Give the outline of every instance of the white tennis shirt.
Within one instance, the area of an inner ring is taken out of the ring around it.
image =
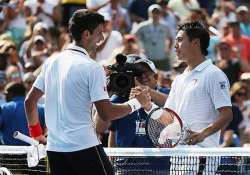
[[[66,50],[48,59],[44,64],[41,72],[33,85],[45,93],[45,118],[48,129],[47,150],[59,152],[70,152],[85,149],[99,144],[95,131],[91,117],[91,107],[93,102],[109,98],[106,88],[106,79],[103,67],[90,58],[86,50],[80,47],[70,45]]]
[[[173,82],[170,93],[164,107],[174,110],[187,125],[191,130],[198,132],[205,128],[206,128],[216,120],[219,114],[217,109],[227,106],[231,106],[231,101],[229,93],[229,89],[230,87],[229,82],[225,74],[218,68],[212,64],[211,60],[206,60],[191,71],[185,70],[182,74],[177,76]],[[218,132],[206,138],[199,146],[204,147],[215,147],[219,145],[220,132]]]

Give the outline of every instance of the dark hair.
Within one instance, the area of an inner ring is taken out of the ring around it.
[[[89,11],[85,9],[80,9],[82,10],[77,10],[72,16],[69,21],[69,30],[74,40],[79,41],[81,40],[81,36],[82,32],[86,30],[90,31],[91,34],[99,25],[104,23],[104,17],[100,14],[95,12]]]
[[[193,21],[195,22],[189,22],[182,24],[178,26],[177,31],[178,33],[180,30],[185,31],[190,41],[197,38],[200,40],[201,51],[204,56],[206,56],[208,53],[207,49],[209,45],[209,42],[210,38],[209,33],[205,26],[201,22],[197,21]]]
[[[19,96],[25,96],[26,89],[25,88],[24,84],[22,83],[15,82],[12,82],[8,83],[5,87],[5,91],[4,89],[5,94],[8,94],[12,96],[12,97]]]

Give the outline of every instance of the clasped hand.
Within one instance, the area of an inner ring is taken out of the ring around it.
[[[129,98],[132,99],[132,98],[136,98],[140,103],[144,109],[149,107],[150,106],[151,108],[151,102],[150,89],[147,87],[143,86],[142,88],[142,86],[138,86],[136,87],[131,89],[130,96]]]

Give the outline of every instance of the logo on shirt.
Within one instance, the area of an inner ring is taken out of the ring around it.
[[[192,80],[194,87],[197,83],[198,79],[194,79]]]
[[[226,82],[224,80],[223,82],[219,82],[220,86],[221,89],[225,89],[226,87]]]

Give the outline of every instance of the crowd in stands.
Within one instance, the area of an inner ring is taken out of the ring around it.
[[[2,144],[16,145],[16,141],[5,139],[12,136],[11,132],[18,129],[28,135],[27,124],[22,120],[26,117],[22,106],[25,94],[21,93],[24,87],[27,93],[39,73],[40,67],[50,56],[63,50],[71,41],[71,37],[68,32],[68,20],[75,10],[85,8],[93,11],[97,11],[105,17],[104,31],[104,40],[100,43],[95,53],[91,53],[91,57],[104,66],[115,64],[115,56],[120,53],[129,54],[144,55],[154,63],[158,71],[157,81],[159,86],[163,88],[171,88],[171,83],[175,76],[185,70],[186,64],[177,60],[175,56],[174,47],[177,25],[186,21],[200,21],[208,28],[210,35],[210,42],[207,59],[211,59],[228,77],[231,87],[231,95],[233,106],[234,119],[231,123],[223,132],[220,146],[243,146],[250,142],[250,19],[250,2],[245,0],[129,0],[26,0],[0,0],[0,103],[1,107],[0,120],[0,129],[2,137]],[[43,99],[41,99],[41,120],[44,120],[43,105]],[[7,93],[10,88],[16,96],[9,98]],[[16,120],[11,120],[7,118],[16,118]],[[104,132],[108,127],[99,132]]]

